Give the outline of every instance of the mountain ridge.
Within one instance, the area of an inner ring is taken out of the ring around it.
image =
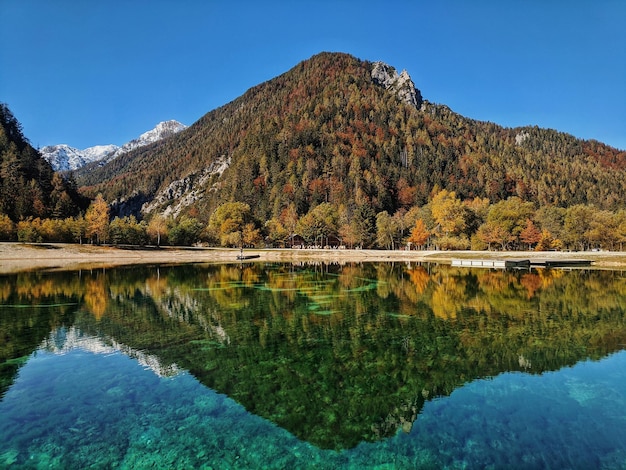
[[[43,158],[49,162],[55,171],[73,171],[97,161],[99,165],[103,165],[123,154],[140,147],[153,143],[170,136],[187,128],[187,126],[175,120],[161,121],[152,129],[143,133],[139,137],[119,146],[113,144],[101,145],[97,145],[81,150],[70,146],[66,144],[59,144],[50,146],[46,146],[40,149]]]
[[[530,126],[511,129],[461,116],[446,106],[427,102],[416,87],[413,96],[405,85],[413,82],[406,71],[400,73],[385,63],[364,61],[344,53],[320,53],[272,79],[251,88],[238,98],[206,114],[183,133],[149,147],[136,149],[93,171],[76,175],[86,194],[103,193],[120,215],[163,213],[176,204],[178,213],[193,213],[206,221],[220,203],[237,201],[249,204],[259,221],[274,218],[291,204],[300,216],[326,201],[352,214],[366,206],[375,213],[390,212],[426,204],[437,189],[447,188],[463,199],[486,198],[495,202],[515,196],[539,206],[560,206],[588,204],[611,209],[624,206],[626,153],[595,141],[585,141],[557,131]]]

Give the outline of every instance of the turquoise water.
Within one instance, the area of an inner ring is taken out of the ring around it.
[[[244,269],[212,266],[157,267],[74,273],[40,273],[3,278],[3,299],[0,311],[2,394],[0,405],[0,468],[626,468],[626,358],[625,281],[622,273],[583,271],[567,273],[517,273],[396,265],[363,265],[316,268],[281,265],[254,265]]]

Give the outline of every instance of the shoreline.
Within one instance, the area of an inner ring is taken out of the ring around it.
[[[0,242],[0,274],[4,274],[38,270],[66,270],[87,269],[144,264],[217,263],[240,263],[237,257],[240,253],[239,249],[196,247],[121,247],[52,243],[34,243]],[[550,259],[584,259],[593,261],[591,268],[604,269],[626,269],[626,252],[577,252],[493,251],[430,251],[335,249],[244,249],[244,256],[255,257],[244,262],[313,262],[317,261],[335,263],[358,262],[428,262],[450,264],[452,259],[527,259],[531,260]]]

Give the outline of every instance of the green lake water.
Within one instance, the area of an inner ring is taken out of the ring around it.
[[[432,468],[625,469],[626,457],[626,271],[552,270],[513,271],[458,268],[443,265],[395,264],[259,264],[150,266],[68,272],[37,272],[0,276],[0,468],[190,468],[222,469],[239,468],[364,468],[393,469]]]

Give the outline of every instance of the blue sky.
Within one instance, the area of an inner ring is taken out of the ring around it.
[[[189,125],[211,110],[237,98],[249,88],[289,70],[298,63],[321,51],[345,52],[369,61],[383,60],[399,70],[406,69],[426,100],[447,105],[460,114],[510,127],[532,125],[556,129],[586,139],[595,139],[626,150],[626,2],[622,0],[557,0],[329,1],[73,0],[0,0],[0,102],[6,102],[22,125],[25,134],[35,146],[63,143],[80,148],[101,144],[123,144],[164,120],[175,119]]]

